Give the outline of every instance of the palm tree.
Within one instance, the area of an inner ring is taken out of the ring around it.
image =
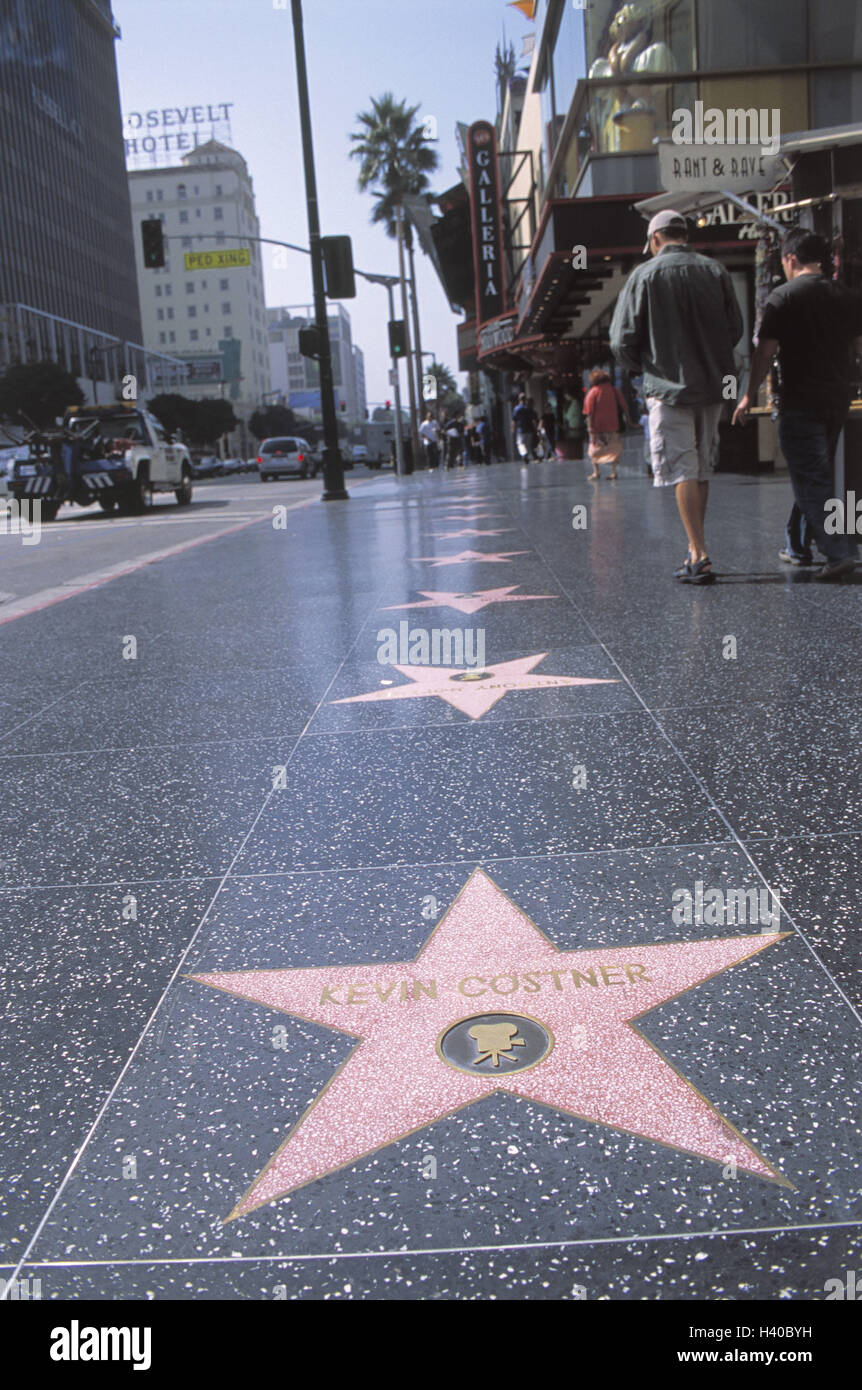
[[[507,45],[505,38],[502,45],[498,43],[495,54],[495,66],[497,82],[499,111],[502,113],[505,103],[506,92],[517,71],[517,60],[514,46],[510,41]]]
[[[437,153],[427,143],[422,126],[416,122],[419,106],[408,107],[404,101],[397,102],[391,92],[371,100],[371,110],[357,114],[357,121],[362,129],[351,134],[351,156],[361,160],[358,184],[361,191],[371,191],[377,200],[372,213],[372,222],[385,225],[389,235],[397,239],[402,295],[402,308],[408,340],[408,358],[410,354],[409,316],[403,244],[407,241],[414,289],[414,303],[419,387],[408,359],[408,378],[411,408],[411,431],[415,458],[420,457],[416,418],[417,404],[421,396],[421,362],[418,326],[418,311],[415,300],[415,267],[410,229],[405,233],[403,197],[423,194],[429,186],[428,174],[439,166]]]
[[[425,374],[434,377],[437,385],[437,397],[436,402],[438,409],[442,409],[449,413],[464,406],[464,401],[459,391],[454,375],[448,367],[434,359],[430,365],[425,370]]]

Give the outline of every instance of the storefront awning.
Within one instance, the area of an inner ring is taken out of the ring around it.
[[[563,333],[583,319],[585,329],[617,295],[622,277],[642,255],[643,224],[628,194],[610,197],[558,200],[548,206],[529,257],[522,272],[519,294],[519,337]]]
[[[469,313],[474,313],[475,301],[472,230],[469,197],[463,185],[458,184],[436,199],[442,216],[430,223],[428,230],[435,249],[440,278],[450,304],[458,306]]]

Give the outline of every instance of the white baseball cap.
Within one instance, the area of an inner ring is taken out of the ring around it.
[[[650,249],[650,240],[654,232],[671,228],[675,231],[683,232],[687,234],[688,230],[687,222],[682,214],[672,209],[665,209],[654,215],[649,224],[648,229],[647,240],[643,249],[643,254],[647,254]]]

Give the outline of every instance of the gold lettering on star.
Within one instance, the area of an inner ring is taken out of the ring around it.
[[[652,983],[643,963],[624,962],[580,971],[575,969],[557,970],[521,970],[492,977],[466,976],[455,984],[443,985],[438,995],[438,980],[423,981],[414,979],[372,984],[360,981],[340,986],[324,986],[319,1004],[354,1005],[385,1003],[414,1003],[425,997],[435,1000],[445,996],[446,991],[470,999],[484,994],[509,995],[521,992],[536,993],[545,990],[576,990],[584,986],[594,989],[617,985]]]

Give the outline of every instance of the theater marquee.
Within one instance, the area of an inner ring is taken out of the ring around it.
[[[496,130],[489,122],[481,121],[473,124],[468,131],[468,159],[470,174],[476,296],[476,323],[481,324],[502,314],[506,309],[503,273],[501,199]]]

